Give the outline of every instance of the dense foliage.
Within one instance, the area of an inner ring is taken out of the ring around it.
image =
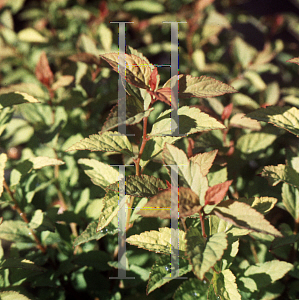
[[[213,299],[299,299],[298,233],[299,227],[299,65],[299,18],[294,12],[299,11],[299,1],[284,1],[285,6],[273,5],[267,10],[259,9],[257,1],[227,0],[122,1],[48,0],[1,0],[0,5],[0,163],[0,212],[0,298],[20,300],[31,299]],[[179,129],[182,136],[170,136],[171,114],[171,82],[169,68],[171,51],[171,26],[164,21],[186,22],[179,24]],[[179,184],[179,275],[187,279],[167,279],[171,271],[171,229],[169,208],[171,204],[171,171],[169,165],[178,165]],[[132,135],[117,135],[118,121],[118,26],[117,21],[134,22],[126,25],[126,75],[123,81],[126,91],[126,131]],[[132,165],[126,168],[126,236],[127,276],[135,279],[108,279],[118,275],[119,192],[119,170],[116,165]]]

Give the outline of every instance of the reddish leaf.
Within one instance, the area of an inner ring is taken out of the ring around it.
[[[157,81],[157,77],[158,73],[157,67],[156,67],[151,74],[149,81],[149,85],[151,90],[154,91],[156,90]]]
[[[160,88],[162,89],[158,89],[156,92],[150,91],[148,92],[156,98],[156,101],[159,100],[171,106],[171,100],[170,102],[171,96],[171,89],[169,88]]]
[[[221,119],[224,120],[228,119],[230,116],[232,112],[233,107],[233,103],[231,103],[225,107],[222,114]]]
[[[37,79],[47,87],[50,88],[53,83],[54,79],[54,76],[50,68],[46,54],[43,50],[41,54],[41,55],[36,67],[35,72]]]
[[[205,196],[205,205],[215,205],[221,202],[222,200],[225,196],[227,192],[229,187],[231,184],[233,180],[229,180],[229,181],[224,182],[208,188],[208,189]]]
[[[105,1],[101,1],[99,5],[100,15],[100,20],[103,21],[104,21],[104,20],[107,16],[109,14],[108,5],[107,7],[107,2]]]

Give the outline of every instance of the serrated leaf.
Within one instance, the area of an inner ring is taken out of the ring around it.
[[[242,197],[237,200],[244,203],[246,203],[259,212],[259,213],[264,214],[268,212],[274,207],[277,202],[277,199],[273,197],[252,197],[247,199],[247,198]]]
[[[179,92],[178,95],[179,98],[186,98],[195,97],[202,98],[218,96],[228,93],[233,93],[238,92],[234,88],[222,82],[210,77],[205,76],[197,77],[193,77],[190,75],[186,75],[180,74],[178,77]],[[164,94],[169,97],[169,102],[171,102],[169,95],[171,85],[172,77],[164,84],[163,88],[164,90],[169,89],[168,94]]]
[[[285,107],[271,106],[267,106],[269,107],[259,109],[246,115],[247,117],[261,121],[267,122],[284,129],[294,134],[299,138],[299,109],[293,107],[283,106]]]
[[[147,62],[143,59],[133,54],[127,55],[129,54],[124,54],[125,65],[121,66],[125,69],[125,78],[127,82],[140,88],[146,89],[150,89],[149,83],[149,79],[152,72],[150,67]],[[112,67],[114,71],[119,72],[119,67],[120,63],[119,54],[117,53],[108,53],[103,55],[100,55],[100,57],[107,61]]]
[[[11,106],[19,104],[28,103],[38,103],[39,101],[35,98],[31,96],[26,93],[18,92],[10,92],[12,93],[1,94],[0,97],[0,109],[2,109],[5,107]]]
[[[154,251],[157,253],[171,254],[171,228],[159,228],[159,231],[150,230],[152,231],[146,231],[140,234],[133,235],[127,238],[126,240],[129,244],[134,245],[139,247],[137,248],[142,248],[150,251]],[[185,232],[179,229],[179,248],[180,254],[186,250]]]
[[[208,181],[206,177],[201,174],[200,166],[192,161],[189,161],[186,155],[183,151],[178,148],[174,146],[169,144],[165,144],[165,147],[163,151],[163,158],[166,165],[177,165],[178,167],[179,175],[182,176],[191,189],[199,196],[201,206],[204,206],[205,200],[205,195],[208,188]]]
[[[245,117],[245,114],[243,113],[236,113],[230,120],[230,126],[241,128],[245,128],[257,131],[261,130],[262,127],[261,127],[260,123],[255,120]]]
[[[207,295],[206,295],[208,287],[208,284],[204,281],[202,281],[196,278],[189,278],[189,279],[183,282],[176,291],[173,298],[175,300],[180,300],[182,299],[187,300],[191,300],[195,299],[200,300],[205,300],[207,299]]]
[[[33,165],[32,166],[33,169],[40,169],[44,167],[49,166],[62,165],[66,163],[62,161],[63,160],[48,157],[42,156],[38,156],[40,157],[34,157],[29,159],[30,163],[31,161]]]
[[[117,216],[119,209],[119,196],[118,191],[116,192],[112,191],[108,191],[105,196],[104,199],[104,206],[101,213],[99,217],[99,223],[98,221],[97,231],[101,230],[109,224],[115,216]],[[128,200],[129,196],[125,195],[126,201]]]
[[[118,233],[118,228],[116,228],[111,224],[110,224],[105,228],[99,231],[97,231],[98,221],[92,221],[87,227],[78,237],[74,240],[73,247],[75,247],[83,243],[85,243],[92,240],[98,240],[100,239],[108,234],[113,235],[117,233]]]
[[[163,285],[171,281],[171,277],[169,277],[169,273],[171,270],[170,261],[170,257],[167,255],[161,255],[152,267],[150,274],[149,279],[147,286],[147,295]],[[192,271],[192,267],[189,263],[189,261],[185,259],[179,258],[179,276],[181,276],[191,271]]]
[[[226,127],[215,119],[204,113],[199,109],[195,107],[184,106],[178,109],[177,113],[179,118],[179,133],[182,134],[187,134],[187,135],[203,131],[206,131],[216,129],[223,129]],[[152,136],[171,135],[171,110],[166,110],[160,114],[156,121],[153,125],[151,133],[148,135]]]
[[[90,135],[89,138],[86,138],[76,143],[65,151],[86,150],[96,151],[113,152],[119,152],[127,154],[133,157],[134,156],[132,146],[126,135],[120,134],[116,131],[113,132],[109,131],[110,132],[105,132],[98,134]]]
[[[298,220],[299,218],[299,189],[286,183],[283,183],[282,188],[282,201],[284,205],[287,210],[291,215],[294,219],[294,220]]]
[[[232,200],[227,200],[220,203],[214,208],[213,213],[219,217],[241,228],[249,229],[254,231],[272,235],[282,237],[282,235],[275,227],[271,225],[269,221],[265,219],[263,215],[252,208],[247,204]]]
[[[218,150],[213,150],[213,151],[202,153],[196,154],[196,155],[191,157],[190,160],[200,165],[201,173],[202,171],[203,176],[206,176],[208,173],[215,159],[218,152]]]
[[[140,166],[143,167],[152,159],[153,159],[159,154],[162,152],[164,147],[166,143],[171,144],[173,144],[178,140],[182,138],[182,136],[178,137],[172,136],[163,136],[165,137],[158,136],[154,136],[150,138],[150,139],[146,144],[140,160]]]
[[[131,175],[126,176],[126,194],[128,195],[142,197],[147,197],[152,196],[158,193],[159,189],[166,189],[167,185],[161,180],[160,179],[153,176],[142,174],[141,176]],[[120,183],[116,182],[106,187],[108,189],[119,192],[118,191],[118,186],[119,184]]]
[[[4,172],[5,166],[7,159],[7,155],[5,153],[1,153],[0,156],[0,196],[2,195],[3,191]]]
[[[232,300],[241,300],[241,296],[238,290],[238,288],[236,282],[236,278],[234,274],[228,269],[225,270],[218,274],[218,273],[214,272],[212,284],[214,291],[215,295],[216,295],[215,299]]]
[[[261,176],[265,177],[271,185],[275,186],[276,185],[282,181],[298,188],[299,188],[299,174],[291,167],[286,165],[280,164],[276,166],[265,166],[262,171]]]
[[[216,205],[223,200],[228,190],[230,185],[232,184],[233,180],[218,184],[208,188],[208,189],[205,196],[205,205]]]
[[[164,219],[171,219],[170,207],[171,209],[171,188],[163,191],[152,197],[140,211],[139,214],[144,217],[158,217]],[[179,195],[178,199],[179,207],[179,217],[186,217],[198,212],[200,208],[199,199],[198,197],[191,189],[183,187],[179,187]]]
[[[263,288],[280,279],[288,273],[293,267],[293,265],[283,261],[273,260],[268,262],[256,264],[257,265],[250,266],[245,270],[244,274],[245,278],[241,277],[239,280],[243,282],[245,287],[249,289],[252,292]],[[252,279],[249,286],[246,279]]]
[[[138,123],[142,121],[144,117],[148,117],[150,114],[154,109],[155,108],[151,108],[147,110],[144,110],[143,103],[137,96],[133,95],[127,95],[126,98],[126,118],[125,122],[123,122],[119,123],[118,116],[118,105],[115,105],[112,109],[103,126],[101,130],[101,132],[107,131],[112,129],[118,126],[119,125],[125,124],[127,126],[133,125]]]
[[[220,260],[224,252],[228,245],[227,240],[227,235],[223,232],[217,233],[213,235],[206,241],[203,237],[200,231],[196,228],[190,227],[186,235],[187,250],[187,254],[193,267],[193,271],[196,276],[201,280],[203,279],[205,274],[209,269],[215,265],[218,260]]]
[[[29,298],[15,291],[3,291],[5,292],[0,292],[0,299],[3,300],[30,300]]]
[[[78,163],[82,165],[83,168],[85,173],[89,176],[94,184],[98,185],[103,188],[105,188],[109,185],[119,180],[119,172],[109,165],[106,164],[98,161],[94,159],[79,159]]]

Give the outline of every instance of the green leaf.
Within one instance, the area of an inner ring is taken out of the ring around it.
[[[31,43],[46,43],[50,40],[49,39],[43,36],[36,30],[32,28],[26,28],[18,32],[18,37],[20,41]]]
[[[199,164],[192,161],[189,161],[186,155],[183,151],[178,148],[174,146],[169,144],[165,144],[165,147],[163,151],[163,155],[164,161],[166,165],[178,165],[179,175],[182,176],[191,189],[199,196],[201,206],[204,206],[205,202],[205,195],[208,188],[208,181],[206,177],[202,175]]]
[[[188,98],[195,97],[202,98],[218,96],[223,95],[227,93],[233,93],[238,92],[234,88],[222,82],[210,77],[205,76],[197,77],[193,77],[190,75],[186,75],[180,74],[178,79],[179,91],[178,98]],[[172,77],[164,84],[163,89],[170,89],[171,85]]]
[[[106,271],[111,269],[108,264],[109,260],[111,259],[110,255],[106,252],[102,251],[88,251],[90,252],[81,253],[74,256],[73,263],[77,264],[81,266],[93,267],[94,268],[101,271]]]
[[[203,153],[199,153],[191,157],[190,160],[200,165],[201,173],[202,171],[203,176],[206,176],[208,173],[215,159],[218,152],[218,150],[214,150],[212,151]]]
[[[0,292],[0,296],[1,300],[30,300],[29,298],[15,291],[3,291],[5,292]]]
[[[4,260],[3,260],[0,265],[0,269],[4,269],[17,268],[29,270],[39,272],[43,272],[47,270],[43,268],[34,264],[35,263],[31,261],[26,259],[20,258],[9,258]]]
[[[238,280],[242,281],[245,287],[252,292],[259,290],[282,278],[284,276],[293,268],[293,265],[283,261],[273,260],[268,262],[256,264],[257,265],[250,266],[246,269],[244,273],[244,277],[242,277]]]
[[[129,244],[134,245],[139,247],[137,248],[142,248],[150,251],[154,251],[157,253],[171,254],[171,228],[165,228],[159,228],[159,231],[155,231],[153,230],[144,232],[140,234],[133,235],[127,238],[126,240]],[[179,245],[180,257],[182,251],[183,253],[186,249],[185,236],[185,232],[179,229]]]
[[[282,181],[286,183],[296,187],[299,188],[299,175],[292,167],[285,165],[280,164],[276,166],[265,166],[262,171],[261,176],[265,177],[271,185],[275,186],[276,185]]]
[[[253,60],[257,53],[257,50],[245,42],[239,37],[236,37],[234,40],[233,47],[233,51],[238,61],[245,70]]]
[[[39,101],[26,93],[18,92],[10,92],[12,93],[2,94],[0,96],[0,109],[2,109],[6,107],[15,105],[19,104],[28,103],[38,103]]]
[[[65,164],[64,162],[59,159],[52,158],[48,157],[40,156],[38,157],[34,157],[29,159],[30,163],[31,161],[33,165],[32,166],[33,169],[40,169],[44,167],[49,166],[61,165]]]
[[[259,109],[246,115],[247,117],[261,121],[267,122],[284,129],[294,134],[299,138],[299,109],[293,107],[283,106],[285,107],[271,106],[267,106],[269,107]]]
[[[182,134],[187,134],[187,135],[203,131],[206,131],[216,129],[223,129],[226,127],[217,121],[217,120],[202,112],[199,108],[185,106],[178,109],[179,125],[179,133]],[[171,110],[166,110],[160,114],[157,120],[153,125],[151,133],[148,135],[152,136],[171,135]]]
[[[134,156],[132,146],[126,135],[122,135],[115,131],[111,132],[105,132],[98,134],[90,135],[89,138],[86,138],[76,143],[65,151],[86,150],[96,151],[113,152],[120,152],[129,155],[133,157]]]
[[[104,199],[104,206],[101,213],[99,218],[99,222],[97,227],[97,231],[101,230],[109,224],[115,216],[117,216],[119,209],[119,193],[114,191],[108,191],[105,196]],[[129,197],[128,195],[125,195],[125,201],[127,201]]]
[[[126,95],[126,118],[125,122],[123,122],[119,123],[118,116],[118,105],[115,105],[112,109],[103,126],[101,130],[101,132],[107,131],[112,129],[118,126],[123,124],[127,125],[127,126],[136,124],[142,121],[144,117],[148,117],[150,114],[154,109],[155,108],[149,108],[151,109],[144,110],[144,102],[143,98],[141,96],[139,97],[132,93],[132,88],[129,88],[130,85],[128,83],[127,88],[130,92],[133,95]],[[142,98],[142,101],[138,98]]]
[[[139,214],[144,217],[158,217],[164,219],[171,219],[170,207],[171,209],[171,189],[167,189],[159,193],[151,198],[143,208],[141,208]],[[198,212],[200,208],[199,199],[198,197],[191,189],[183,187],[179,187],[179,195],[178,199],[179,207],[179,217],[186,217],[194,214]]]
[[[144,167],[150,160],[155,159],[156,156],[162,152],[164,147],[166,143],[171,144],[175,143],[176,141],[181,139],[183,137],[167,136],[162,137],[160,136],[152,136],[148,142],[146,144],[143,152],[141,157],[140,164],[141,167]]]
[[[234,300],[241,300],[241,296],[238,290],[238,288],[236,282],[236,278],[234,274],[228,268],[220,273],[218,273],[214,272],[212,283],[208,292],[214,294],[214,297],[208,298],[209,299],[213,299]]]
[[[189,279],[183,282],[176,291],[173,298],[175,300],[182,300],[180,299],[188,300],[192,300],[196,299],[201,300],[206,300],[207,298],[207,291],[208,287],[207,283],[196,278],[189,278]]]
[[[241,136],[237,141],[236,145],[236,149],[240,151],[243,155],[250,155],[250,158],[256,158],[261,152],[266,150],[267,147],[271,146],[276,139],[278,135],[260,132],[253,132]]]
[[[0,156],[0,196],[2,195],[3,191],[4,172],[5,166],[7,159],[7,155],[5,153],[1,153]]]
[[[13,242],[32,243],[34,244],[34,240],[30,231],[25,222],[21,221],[20,221],[6,220],[8,221],[3,221],[3,222],[0,226],[0,238],[9,241]]]
[[[149,79],[152,72],[150,67],[147,62],[143,59],[133,54],[125,54],[125,65],[123,66],[125,69],[125,78],[127,82],[140,88],[146,89],[150,89],[149,83]],[[112,67],[114,71],[119,72],[119,67],[120,63],[119,58],[119,53],[108,53],[103,55],[100,55],[100,57],[107,61]]]
[[[209,271],[223,255],[224,251],[228,247],[227,239],[227,235],[223,232],[217,233],[209,237],[208,241],[206,242],[201,233],[197,228],[193,228],[191,227],[188,231],[186,235],[187,245],[187,253],[189,257],[192,264],[195,275],[201,280],[204,278],[205,273]]]
[[[227,200],[220,203],[214,208],[213,213],[219,217],[241,228],[249,229],[254,231],[272,235],[282,237],[282,235],[275,227],[271,225],[269,221],[265,219],[263,215],[252,208],[247,204],[232,200]]]
[[[246,203],[259,212],[259,213],[264,214],[268,212],[274,207],[277,202],[277,199],[273,197],[252,197],[247,199],[243,197],[238,199],[239,203],[240,202]]]
[[[282,188],[282,200],[284,205],[287,210],[291,215],[294,219],[294,220],[298,220],[299,218],[299,192],[298,188],[295,187],[285,183],[283,183]]]
[[[243,113],[236,113],[230,120],[230,124],[229,122],[230,127],[234,127],[243,128],[249,129],[257,131],[260,131],[262,127],[258,121],[245,117],[245,114]]]
[[[248,96],[244,94],[240,93],[232,95],[232,102],[234,105],[235,106],[245,106],[246,108],[255,109],[259,109],[260,107],[258,103],[254,100]]]
[[[116,228],[111,224],[110,224],[105,228],[99,231],[97,231],[98,221],[92,221],[87,227],[78,237],[74,240],[73,247],[75,247],[83,243],[85,243],[92,240],[98,240],[105,236],[109,234],[112,235],[118,233],[118,228]]]
[[[170,257],[167,255],[161,255],[152,267],[150,274],[149,279],[147,286],[147,295],[163,285],[171,281],[172,280],[169,274],[171,272]],[[179,260],[179,276],[181,276],[191,271],[192,271],[192,267],[189,263],[189,261],[180,257]]]
[[[12,117],[14,112],[14,108],[10,107],[6,107],[6,108],[0,110],[0,137],[6,128]]]
[[[131,175],[126,176],[126,194],[129,195],[141,197],[147,197],[152,196],[158,193],[159,189],[165,189],[168,187],[167,186],[162,180],[157,178],[153,176],[142,174],[141,176]],[[119,184],[120,183],[116,182],[106,187],[109,189],[118,192],[119,190]]]
[[[125,2],[123,6],[123,9],[128,12],[139,11],[150,14],[158,14],[163,13],[165,8],[164,7],[161,3],[153,1],[131,1],[129,2]]]
[[[51,220],[46,214],[42,212],[43,211],[39,209],[35,211],[33,216],[29,224],[28,225],[29,228],[34,229],[38,231],[46,231],[46,230],[50,231],[55,232],[55,227]]]
[[[112,167],[102,162],[100,162],[94,159],[79,159],[78,163],[82,165],[83,168],[85,173],[90,177],[93,183],[103,188],[103,189],[110,185],[110,184],[119,180],[119,172]]]
[[[248,79],[251,83],[258,91],[262,91],[266,89],[267,86],[261,77],[257,72],[253,71],[247,71],[244,73],[244,77]]]

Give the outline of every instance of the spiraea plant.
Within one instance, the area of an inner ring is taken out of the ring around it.
[[[89,6],[89,1],[54,1],[25,1],[33,5],[22,11],[23,1],[0,1],[0,182],[0,275],[0,298],[5,300],[48,299],[62,300],[75,299],[111,300],[128,299],[203,299],[241,300],[297,299],[299,294],[298,244],[299,240],[299,162],[298,158],[299,114],[299,90],[290,79],[297,76],[294,63],[299,64],[299,59],[283,52],[283,41],[267,41],[257,50],[230,27],[233,19],[241,24],[248,20],[264,30],[262,23],[247,16],[219,13],[237,1],[217,1],[179,1],[169,4],[165,1],[110,1]],[[157,24],[162,20],[171,20],[177,8],[174,3],[180,3],[177,19],[189,22],[181,27],[180,70],[178,77],[178,124],[174,124],[171,97],[172,78],[167,77],[165,69],[157,67],[146,58],[153,54],[164,54],[170,50],[168,42],[160,42],[166,37]],[[117,100],[117,82],[120,63],[116,43],[117,30],[105,24],[105,20],[132,19],[139,16],[140,11],[144,14],[162,14],[135,22],[131,29],[136,37],[127,43],[140,50],[127,47],[125,58],[125,76],[121,79],[126,92],[126,121],[120,124]],[[180,279],[171,278],[172,228],[171,220],[172,182],[171,165],[177,166],[178,174],[179,273]],[[126,238],[126,275],[136,279],[114,279],[118,276],[120,173],[120,165],[125,165]],[[15,16],[32,24],[14,33],[13,23]],[[280,29],[280,19],[268,20],[271,33]],[[266,80],[269,74],[283,74],[283,80],[270,82]],[[296,32],[295,17],[285,15],[291,29]],[[127,135],[118,132],[118,126],[125,126]],[[173,134],[173,128],[178,128],[180,135]],[[139,38],[143,46],[134,46]],[[124,9],[124,15],[115,13]]]

